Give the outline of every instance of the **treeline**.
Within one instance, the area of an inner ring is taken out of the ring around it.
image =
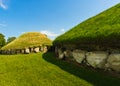
[[[1,32],[0,34],[0,48],[9,43],[16,39],[16,37],[8,37],[7,42],[5,38],[5,37]]]

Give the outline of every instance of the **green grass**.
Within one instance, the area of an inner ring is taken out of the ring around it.
[[[119,79],[108,76],[96,72],[90,71],[92,70],[85,69],[76,65],[66,62],[56,59],[52,53],[45,53],[47,54],[37,53],[39,54],[35,54],[17,55],[0,55],[0,86],[120,86],[120,82]]]
[[[47,45],[51,46],[52,45],[52,41],[48,38],[47,37],[45,34],[42,34],[38,32],[30,32],[26,33],[22,34],[22,35],[10,43],[3,47],[2,46],[2,50],[15,49],[20,49],[28,47],[35,47],[43,45]]]
[[[57,37],[54,41],[54,44],[63,44],[67,43],[65,44],[73,43],[84,44],[88,45],[92,44],[101,45],[111,45],[116,44],[116,45],[118,44],[119,46],[120,42],[120,4],[117,4],[117,5],[97,15],[79,24],[68,31],[62,35]]]

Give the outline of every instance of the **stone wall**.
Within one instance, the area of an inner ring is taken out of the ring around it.
[[[66,49],[63,49],[63,47],[57,47],[56,45],[55,50],[55,52],[59,59],[61,59],[68,58],[68,59],[72,57],[72,59],[75,59],[73,60],[80,64],[85,64],[94,68],[106,70],[118,72],[120,73],[120,54],[119,50],[114,50],[108,51],[110,50],[102,51],[88,51],[77,49],[72,48],[72,49],[64,47]]]
[[[17,54],[26,54],[33,53],[44,52],[44,53],[48,51],[48,47],[46,46],[39,46],[35,47],[31,47],[20,49],[14,49],[4,50],[0,50],[0,54],[10,55]]]

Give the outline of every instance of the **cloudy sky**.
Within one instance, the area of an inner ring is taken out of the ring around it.
[[[31,31],[38,32],[39,32],[47,34],[49,38],[53,39],[59,35],[62,34],[70,29],[81,22],[111,7],[112,6],[117,5],[115,4],[120,3],[120,0],[0,0],[0,33],[4,34],[7,40],[8,37],[15,36],[17,37],[23,33],[28,32],[33,32]]]

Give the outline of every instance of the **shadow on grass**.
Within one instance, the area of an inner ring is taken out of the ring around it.
[[[47,60],[46,61],[58,66],[59,67],[63,70],[68,72],[78,77],[87,81],[95,86],[120,86],[120,79],[111,77],[107,75],[96,72],[89,69],[86,69],[82,67],[78,66],[75,64],[67,62],[57,59],[54,55],[55,54],[48,52],[50,53],[47,53],[43,54],[43,59]]]

